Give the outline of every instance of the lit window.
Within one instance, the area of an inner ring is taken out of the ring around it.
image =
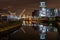
[[[39,16],[43,17],[48,15],[46,13],[46,8],[41,8],[41,10],[39,10]]]

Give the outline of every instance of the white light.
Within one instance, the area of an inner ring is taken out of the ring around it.
[[[44,11],[47,9],[43,8],[41,9]]]
[[[49,11],[49,9],[46,10]]]
[[[15,16],[14,16],[14,18],[19,18]]]
[[[10,18],[13,18],[12,14],[11,16],[10,14]]]
[[[43,27],[43,25],[39,25],[39,27]]]
[[[40,7],[46,7],[45,4],[45,2],[40,2]]]
[[[44,26],[43,29],[46,29],[46,26]]]
[[[39,25],[39,31],[43,29],[43,25]]]
[[[45,33],[46,31],[47,30],[42,30],[42,33]]]
[[[47,34],[40,34],[40,39],[45,39],[45,35]]]
[[[20,19],[19,17],[18,20]]]
[[[39,16],[43,16],[43,17],[47,15],[45,9],[43,7],[43,9],[39,11]]]
[[[49,32],[49,29],[47,29],[47,32]]]

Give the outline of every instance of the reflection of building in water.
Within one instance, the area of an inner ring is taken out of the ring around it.
[[[39,29],[40,33],[52,32],[58,32],[56,27],[52,26],[53,25],[49,26],[39,25]]]
[[[39,25],[39,29],[40,33],[45,33],[46,31],[46,26],[42,25]]]
[[[45,39],[45,35],[47,34],[40,34],[40,39]]]
[[[39,18],[46,20],[43,18],[47,18],[49,20],[47,21],[51,21],[50,22],[55,20],[55,17],[59,16],[59,10],[56,8],[47,8],[45,4],[45,2],[40,2],[40,9],[38,10],[34,10],[36,11],[32,13],[33,18],[34,16],[39,17],[41,17]],[[51,24],[47,23],[48,25],[49,26],[43,25],[39,25],[40,38],[41,39],[45,39],[46,33],[49,32],[57,32],[57,28],[53,27],[53,26],[52,22]],[[41,23],[41,22],[40,21],[40,23]]]
[[[40,39],[45,39],[46,35],[46,33],[51,32],[58,32],[57,29],[58,28],[56,28],[51,25],[47,26],[41,25],[39,25],[39,29],[40,35]]]

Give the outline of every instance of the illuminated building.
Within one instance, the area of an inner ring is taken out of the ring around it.
[[[40,19],[43,19],[43,20],[40,20],[40,23],[38,27],[39,27],[39,32],[40,32],[40,39],[45,40],[46,34],[47,32],[57,32],[57,28],[56,27],[53,27],[54,21],[55,21],[57,16],[59,16],[59,10],[57,8],[48,8],[46,7],[45,2],[40,2],[40,7],[39,10],[36,10],[32,13],[32,16],[34,17],[34,16],[39,17]],[[41,23],[44,23],[44,22],[48,24],[48,26],[46,25],[41,24]],[[41,22],[41,21],[43,21],[43,22]],[[37,25],[36,28],[37,28]],[[45,18],[45,19],[44,18]],[[47,19],[47,20],[46,20]],[[36,21],[37,22],[37,21]],[[46,21],[46,22],[45,21]]]

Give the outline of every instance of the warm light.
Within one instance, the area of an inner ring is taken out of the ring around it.
[[[15,16],[16,16],[16,13],[11,13]]]
[[[29,20],[32,20],[30,17]]]
[[[6,15],[2,15],[0,16],[4,16]]]
[[[29,18],[29,24],[32,24],[32,18]]]
[[[21,17],[24,18],[25,18],[25,14]]]
[[[32,24],[32,21],[29,21],[29,24]]]

